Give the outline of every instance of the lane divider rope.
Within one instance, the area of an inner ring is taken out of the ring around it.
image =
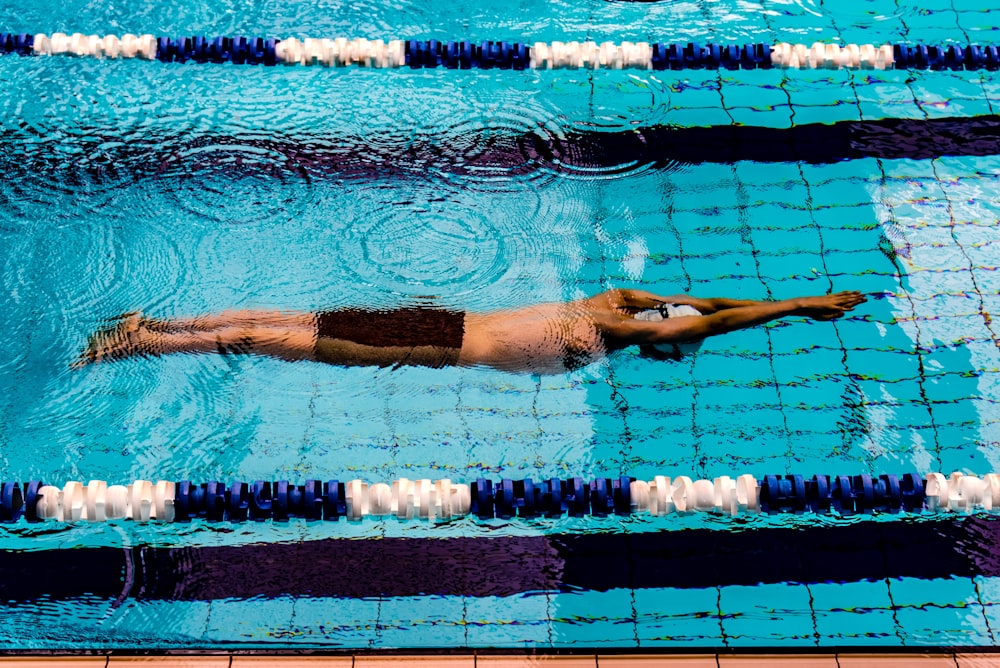
[[[119,520],[177,522],[200,518],[208,521],[285,520],[292,518],[359,521],[366,517],[395,517],[399,519],[447,520],[472,514],[481,519],[614,515],[710,512],[722,515],[800,513],[858,514],[939,511],[967,513],[1000,509],[1000,474],[987,474],[981,478],[956,472],[947,477],[940,473],[927,474],[830,476],[770,475],[758,479],[748,474],[704,480],[656,475],[652,480],[637,480],[624,475],[616,478],[491,481],[482,477],[468,484],[400,478],[388,484],[352,480],[347,482],[310,480],[298,486],[285,481],[217,482],[200,483],[138,480],[128,485],[110,485],[100,480],[66,482],[62,487],[44,484],[40,481],[0,483],[0,523],[25,521],[96,522]]]
[[[265,38],[236,36],[202,37],[178,37],[126,34],[120,37],[112,35],[0,33],[0,54],[85,56],[101,58],[136,58],[166,62],[220,63],[276,65],[318,65],[330,67],[409,68],[490,69],[634,69],[657,70],[713,69],[867,69],[1000,70],[1000,50],[995,46],[966,45],[850,44],[728,44],[566,41],[545,42],[402,40]]]

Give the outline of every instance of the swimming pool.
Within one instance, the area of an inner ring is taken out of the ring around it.
[[[909,160],[887,151],[845,161],[807,152],[794,161],[778,159],[780,140],[731,163],[706,148],[702,159],[582,160],[575,150],[583,133],[601,132],[608,155],[634,129],[669,125],[683,141],[686,128],[741,126],[772,128],[902,118],[921,122],[992,114],[999,83],[995,72],[844,71],[544,72],[271,68],[2,57],[3,264],[0,447],[4,480],[264,480],[612,476],[859,473],[997,470],[998,443],[995,249],[995,155],[943,155]],[[1000,595],[987,541],[996,526],[988,517],[893,516],[838,520],[805,515],[738,519],[696,515],[491,521],[323,523],[0,525],[7,607],[0,640],[5,648],[500,647],[504,648],[992,645]],[[581,297],[613,286],[760,299],[856,288],[875,297],[855,315],[834,324],[791,321],[710,340],[697,355],[678,362],[653,362],[627,350],[573,373],[538,377],[477,369],[349,369],[246,357],[178,356],[69,369],[69,364],[101,320],[138,308],[157,316],[184,316],[230,308],[390,307],[422,299],[469,312]],[[806,2],[550,3],[272,5],[233,1],[208,3],[150,3],[142,11],[92,3],[0,3],[0,30],[14,31],[473,39],[987,43],[998,14],[963,3],[868,2],[854,9]],[[562,149],[538,154],[523,150],[528,143]]]

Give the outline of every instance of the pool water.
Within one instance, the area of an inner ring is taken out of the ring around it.
[[[523,477],[902,473],[958,470],[980,475],[996,470],[1000,440],[996,251],[998,155],[776,162],[766,151],[742,161],[594,160],[573,150],[582,135],[601,132],[607,146],[636,129],[715,127],[735,125],[771,128],[902,118],[920,120],[993,115],[1000,79],[992,72],[844,71],[629,72],[383,71],[185,65],[9,56],[0,60],[0,162],[6,176],[0,188],[0,328],[7,351],[0,361],[0,459],[3,480],[264,480]],[[0,526],[3,557],[35,578],[62,569],[51,585],[8,581],[0,643],[6,649],[94,647],[500,647],[504,648],[993,645],[1000,601],[1000,580],[975,542],[993,523],[917,517],[732,519],[676,516],[503,522],[190,525]],[[430,301],[448,308],[482,311],[584,297],[615,286],[760,300],[861,289],[870,302],[836,324],[789,320],[713,339],[682,361],[651,361],[631,348],[573,373],[538,377],[483,369],[347,368],[257,358],[183,355],[69,369],[91,332],[119,313],[136,310],[168,318],[239,308],[391,307]],[[967,2],[663,2],[321,3],[278,6],[261,0],[148,3],[141,9],[90,2],[0,2],[0,29],[7,31],[451,39],[989,43],[999,13]],[[912,570],[885,564],[932,533],[972,565]],[[761,570],[760,555],[804,565],[810,539],[836,546],[839,567],[787,576]],[[696,564],[720,545],[748,558]],[[335,582],[304,567],[306,561],[350,575]],[[670,567],[702,574],[687,581],[654,575]],[[219,563],[271,565],[228,572]],[[173,589],[151,583],[169,571]]]

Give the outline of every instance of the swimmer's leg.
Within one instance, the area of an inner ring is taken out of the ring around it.
[[[138,355],[162,355],[176,353],[206,353],[266,355],[290,361],[315,359],[317,333],[315,316],[307,313],[296,313],[240,311],[189,319],[165,320],[148,320],[137,314],[130,314],[115,327],[100,331],[92,337],[87,349],[73,365],[77,368],[95,362],[115,360]]]
[[[276,327],[291,327],[289,328],[316,326],[316,317],[313,313],[294,311],[264,310],[230,310],[192,317],[163,319],[143,318],[148,328],[155,331],[171,332],[211,331],[227,327],[255,327],[259,326]]]

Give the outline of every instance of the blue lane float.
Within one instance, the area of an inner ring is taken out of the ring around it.
[[[112,35],[0,33],[0,54],[84,56],[102,58],[137,58],[172,63],[230,63],[238,65],[316,65],[334,67],[485,69],[583,69],[708,70],[799,69],[865,69],[1000,70],[1000,51],[995,45],[839,44],[748,43],[744,44],[559,41],[554,42],[405,40],[278,38],[235,36],[196,36]]]
[[[956,472],[947,477],[939,473],[836,476],[768,475],[758,479],[751,475],[721,476],[712,480],[659,476],[643,481],[628,476],[537,480],[527,479],[477,479],[468,484],[400,478],[387,484],[360,481],[310,480],[298,486],[287,481],[221,482],[136,481],[128,485],[109,485],[103,481],[70,481],[59,487],[37,481],[0,483],[0,523],[27,521],[97,522],[115,520],[182,522],[199,519],[211,522],[284,521],[294,518],[318,521],[361,520],[367,517],[394,517],[398,519],[446,520],[471,515],[483,520],[525,518],[595,517],[706,512],[724,515],[810,513],[847,516],[872,513],[977,512],[1000,508],[1000,475],[971,476]]]

